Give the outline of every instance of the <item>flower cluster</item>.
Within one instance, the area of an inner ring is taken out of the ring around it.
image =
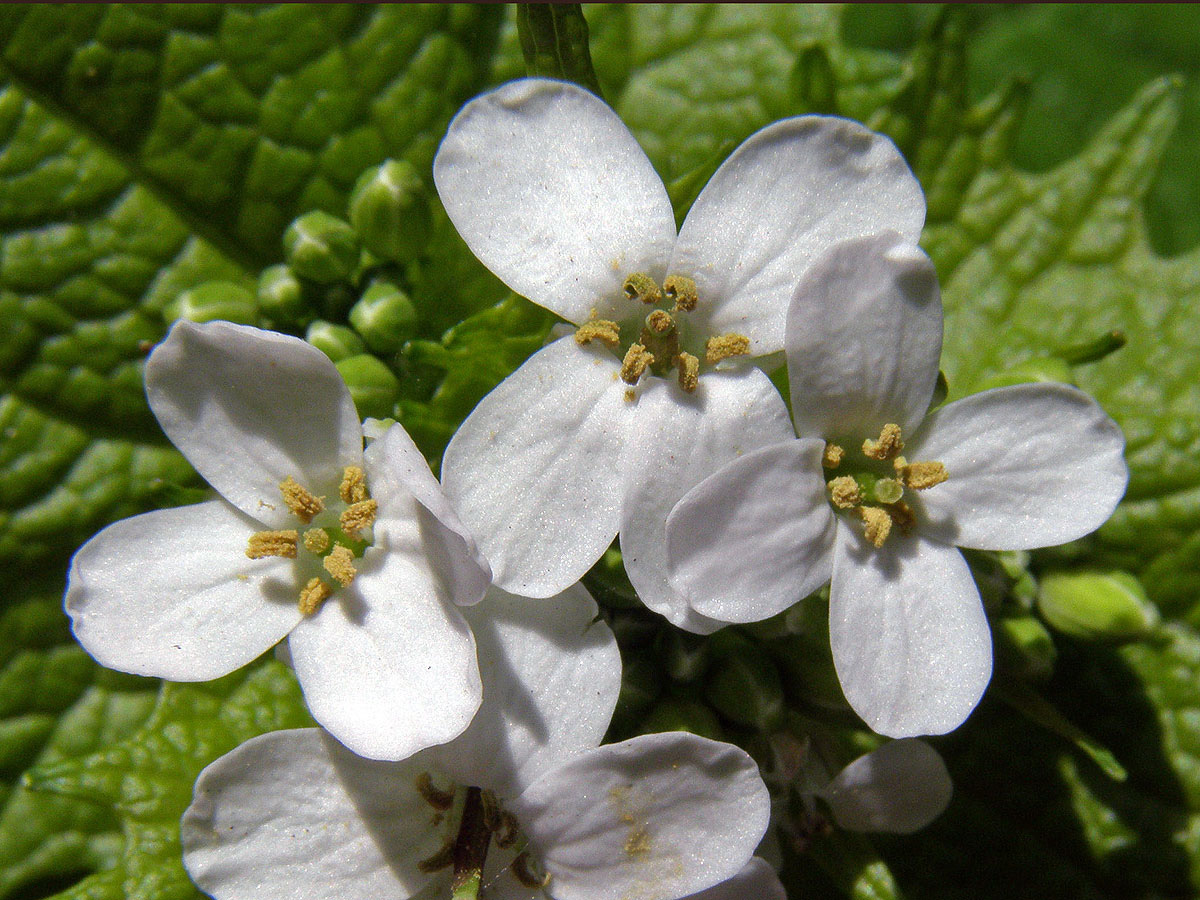
[[[327,354],[298,338],[225,322],[178,322],[146,361],[146,396],[165,433],[218,495],[214,499],[116,522],[75,555],[65,601],[78,641],[104,665],[174,680],[214,679],[275,647],[295,673],[318,728],[267,734],[245,743],[204,770],[181,826],[186,869],[216,899],[396,897],[717,900],[784,897],[765,836],[779,833],[800,850],[829,828],[910,833],[938,816],[950,799],[950,779],[936,751],[915,737],[955,729],[978,703],[992,672],[990,628],[969,568],[958,548],[1022,549],[1066,542],[1098,528],[1120,500],[1126,480],[1121,432],[1090,398],[1067,385],[1017,385],[938,405],[942,312],[934,266],[916,246],[925,216],[921,187],[889,140],[840,117],[800,116],[756,132],[718,168],[677,231],[669,195],[631,134],[602,100],[570,83],[525,78],[473,99],[450,124],[432,172],[446,212],[474,254],[509,287],[571,323],[480,403],[447,445],[440,485],[402,425],[361,418]],[[775,712],[761,717],[766,761],[711,736],[662,730],[604,744],[619,699],[633,692],[608,618],[579,581],[617,538],[631,586],[650,610],[695,636],[776,616],[828,583],[832,658],[849,706],[886,741],[854,761],[826,725]],[[767,375],[786,357],[791,410]],[[387,220],[387,183],[379,174],[374,219]]]

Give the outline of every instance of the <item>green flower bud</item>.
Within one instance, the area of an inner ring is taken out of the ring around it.
[[[655,733],[675,731],[684,731],[715,740],[724,740],[725,736],[717,716],[707,707],[700,703],[693,701],[672,699],[658,703],[646,718],[642,721],[640,731],[644,733]]]
[[[1054,357],[1043,357],[1025,361],[984,379],[978,389],[983,390],[1025,383],[1058,382],[1074,385],[1074,377],[1070,366],[1064,360]]]
[[[415,335],[418,321],[417,309],[407,295],[395,285],[385,281],[375,281],[365,292],[349,313],[349,321],[375,353],[393,353],[400,349],[403,343]]]
[[[694,681],[704,675],[709,662],[709,643],[707,638],[672,628],[659,633],[659,657],[666,672],[674,680],[682,682]]]
[[[288,264],[296,274],[322,284],[328,284],[348,280],[357,268],[361,252],[357,235],[348,223],[322,211],[316,210],[300,216],[288,227],[283,239],[285,258]]]
[[[1074,637],[1089,640],[1122,642],[1136,640],[1145,636],[1156,627],[1159,621],[1157,610],[1149,600],[1139,581],[1128,572],[1116,571],[1107,573],[1089,572],[1053,573],[1041,579],[1038,598],[1039,611],[1051,626]]]
[[[169,320],[184,319],[200,323],[216,321],[226,321],[242,324],[257,324],[258,308],[253,293],[241,284],[225,281],[214,281],[204,283],[182,292],[166,306],[165,313]]]
[[[763,648],[755,647],[751,652],[726,654],[713,664],[705,686],[705,698],[721,715],[738,724],[750,726],[762,731],[774,731],[782,725],[785,712],[784,696],[779,673]]]
[[[1057,653],[1052,637],[1039,620],[1030,615],[1012,616],[993,619],[993,630],[998,668],[1017,677],[1032,681],[1041,681],[1049,678],[1053,671]]]
[[[355,331],[350,328],[319,319],[309,324],[305,337],[306,341],[319,349],[335,362],[363,353],[367,350],[363,341]]]
[[[377,358],[367,353],[348,357],[334,363],[346,383],[360,416],[384,418],[392,415],[400,390],[399,381],[389,368]]]
[[[407,162],[390,160],[364,172],[358,179],[349,201],[349,217],[363,244],[374,254],[383,260],[402,262],[416,258],[426,246],[432,227],[432,216],[425,185],[415,169]]]
[[[259,307],[263,316],[275,322],[292,323],[302,321],[311,315],[302,283],[288,266],[281,264],[266,268],[261,274],[258,283],[257,294]]]

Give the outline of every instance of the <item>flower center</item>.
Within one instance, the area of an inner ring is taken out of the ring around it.
[[[830,502],[835,510],[861,519],[865,538],[877,548],[882,547],[894,528],[898,527],[903,534],[911,533],[917,519],[912,508],[903,498],[906,490],[922,491],[948,480],[949,476],[944,465],[935,461],[909,462],[900,452],[904,446],[901,430],[896,424],[885,424],[878,438],[869,438],[862,443],[857,459],[850,460],[844,470],[841,465],[847,461],[847,452],[840,444],[826,443],[823,461],[824,467],[829,470],[841,469],[844,473],[830,479],[826,484]]]
[[[290,513],[302,524],[310,527],[303,531],[289,529],[257,532],[249,538],[245,556],[254,559],[273,557],[297,559],[303,549],[305,559],[319,561],[326,576],[311,576],[299,592],[298,607],[305,616],[314,614],[334,592],[329,580],[347,588],[358,574],[354,562],[372,541],[363,535],[373,526],[377,511],[377,502],[369,497],[364,471],[355,465],[344,469],[339,492],[340,503],[327,508],[325,498],[316,496],[290,476],[279,485],[281,496]]]
[[[668,276],[661,287],[646,273],[633,273],[624,281],[624,294],[628,300],[654,307],[640,324],[634,315],[624,324],[594,317],[576,330],[575,339],[582,346],[597,340],[622,356],[620,378],[632,388],[646,372],[665,378],[674,369],[680,388],[689,393],[696,391],[702,366],[713,367],[723,360],[747,354],[751,345],[748,337],[733,333],[707,337],[703,340],[692,332],[687,314],[695,310],[699,302],[696,284],[691,278],[677,275]],[[625,393],[628,401],[635,397],[631,388]],[[636,331],[637,340],[629,339]]]

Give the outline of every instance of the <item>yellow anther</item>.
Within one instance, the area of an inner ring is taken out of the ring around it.
[[[674,328],[675,324],[670,314],[662,310],[656,309],[649,314],[645,321],[646,327],[653,333],[660,336],[670,333]]]
[[[888,511],[892,519],[894,525],[900,528],[903,533],[907,534],[911,532],[916,523],[916,517],[911,507],[903,501],[899,501],[890,505]]]
[[[362,468],[355,466],[344,468],[343,477],[339,490],[339,494],[343,502],[348,504],[357,503],[367,499],[369,495],[367,490],[365,474]]]
[[[864,536],[877,548],[881,548],[889,536],[892,526],[892,518],[886,510],[876,507],[858,507],[858,513],[864,523]]]
[[[629,299],[636,299],[648,304],[656,304],[662,301],[662,293],[655,280],[645,273],[635,273],[628,276],[624,283],[624,292]]]
[[[338,544],[323,560],[324,569],[345,588],[352,583],[357,572],[353,564],[353,554],[345,545]]]
[[[319,610],[321,606],[332,594],[332,589],[319,578],[314,577],[310,579],[300,593],[298,604],[299,611],[305,616],[310,616]]]
[[[344,531],[351,537],[357,539],[361,531],[371,527],[375,521],[378,503],[373,498],[353,504],[343,511],[339,519],[339,523]]]
[[[513,846],[521,836],[519,822],[511,812],[502,809],[500,811],[498,827],[493,830],[493,838],[499,848],[506,848]]]
[[[948,474],[943,463],[934,461],[918,461],[907,465],[903,477],[905,486],[917,490],[923,490],[934,486],[948,480]]]
[[[453,866],[456,845],[454,841],[447,838],[439,849],[429,856],[417,862],[417,867],[420,872],[428,874]]]
[[[694,280],[684,276],[673,275],[667,277],[664,282],[664,290],[666,298],[674,303],[674,311],[693,311],[698,303],[698,293],[696,284]]]
[[[580,326],[575,333],[575,339],[578,345],[586,345],[593,341],[598,341],[615,350],[620,345],[619,324],[608,320],[593,319]]]
[[[271,557],[295,558],[297,551],[298,532],[294,530],[281,530],[279,531],[263,531],[250,535],[245,555],[251,559]]]
[[[327,532],[321,528],[314,528],[305,532],[303,536],[303,543],[306,550],[311,553],[319,555],[323,553],[329,548],[330,542],[330,538]]]
[[[898,425],[889,423],[883,426],[878,440],[866,439],[862,446],[862,453],[871,459],[882,460],[889,460],[898,455],[904,446],[901,431]]]
[[[454,790],[442,791],[435,786],[429,773],[425,771],[420,773],[415,779],[415,787],[425,801],[433,808],[440,811],[447,811],[452,807],[455,796]]]
[[[279,486],[283,499],[289,510],[303,522],[307,524],[324,509],[324,504],[321,498],[314,495],[289,476],[285,481],[281,482]]]
[[[830,469],[836,469],[844,457],[845,450],[840,446],[830,443],[826,443],[822,461],[824,467]]]
[[[692,393],[697,389],[700,364],[698,358],[685,352],[681,352],[675,358],[678,375],[678,382],[682,390],[688,393]]]
[[[632,403],[636,399],[637,395],[636,391],[632,388],[627,388],[624,392],[624,400],[628,403]]]
[[[712,366],[725,359],[746,354],[750,347],[750,341],[748,337],[734,333],[731,333],[708,338],[705,347],[705,362]]]
[[[646,350],[645,346],[639,343],[631,344],[623,360],[620,375],[622,380],[631,385],[636,384],[641,376],[649,366],[653,364],[655,360],[654,355]]]
[[[519,854],[514,858],[511,864],[511,871],[518,881],[526,887],[533,889],[545,888],[550,882],[551,878],[548,873],[537,874],[532,867],[532,861],[527,851]]]
[[[828,481],[827,486],[831,500],[836,507],[843,509],[848,509],[858,506],[862,501],[862,492],[857,482],[852,476],[841,476]]]

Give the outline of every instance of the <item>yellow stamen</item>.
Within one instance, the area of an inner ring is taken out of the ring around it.
[[[369,497],[366,485],[365,473],[360,467],[351,466],[344,469],[342,482],[339,489],[339,494],[343,502],[349,504],[361,502]]]
[[[698,303],[698,291],[694,280],[684,276],[673,275],[667,277],[664,282],[664,290],[666,298],[674,303],[674,311],[693,311]]]
[[[649,314],[645,320],[646,326],[653,333],[660,336],[670,333],[674,328],[675,323],[670,314],[662,310],[656,309]]]
[[[616,349],[620,345],[619,324],[608,320],[593,319],[580,326],[575,333],[575,339],[578,345],[586,345],[594,340],[604,344],[612,349]]]
[[[525,886],[532,889],[546,888],[552,879],[548,873],[537,875],[531,867],[531,859],[528,851],[518,854],[511,863],[511,870],[518,881]]]
[[[871,459],[882,460],[888,460],[898,455],[904,446],[901,431],[898,425],[888,423],[883,426],[878,440],[866,439],[862,446],[862,453]]]
[[[858,512],[864,523],[864,535],[876,548],[880,548],[889,536],[892,525],[892,519],[888,512],[878,507],[859,507]]]
[[[305,616],[309,616],[315,613],[332,594],[332,589],[319,578],[314,577],[310,579],[300,593],[298,604],[299,611]]]
[[[654,279],[644,273],[634,273],[627,277],[624,283],[624,292],[629,299],[636,299],[648,304],[658,304],[662,299],[662,293]]]
[[[500,810],[498,827],[493,830],[493,837],[497,845],[502,848],[507,848],[513,846],[521,836],[519,824],[516,818],[510,811]]]
[[[427,858],[418,861],[417,867],[420,872],[427,874],[452,866],[454,862],[455,842],[447,838],[442,846]]]
[[[907,465],[903,477],[905,486],[917,490],[924,490],[948,480],[948,474],[943,463],[932,461],[919,461]]]
[[[339,523],[348,536],[357,539],[361,531],[372,526],[375,520],[377,511],[377,500],[369,499],[355,503],[344,510],[339,519]]]
[[[324,569],[344,587],[349,586],[353,581],[356,574],[356,570],[353,564],[353,555],[349,548],[339,544],[323,559]]]
[[[428,772],[422,772],[415,778],[415,785],[424,800],[433,808],[440,811],[447,811],[453,806],[455,791],[442,791],[433,784],[432,778]]]
[[[279,487],[285,503],[291,512],[306,524],[324,509],[324,504],[321,498],[314,495],[289,476],[286,480],[280,483]]]
[[[631,388],[627,388],[624,392],[624,400],[631,403],[636,399],[637,395],[636,391]]]
[[[655,360],[653,354],[647,352],[645,346],[639,343],[631,345],[624,358],[620,372],[620,376],[627,384],[634,385],[645,371]]]
[[[916,523],[916,517],[911,507],[903,501],[899,501],[888,506],[888,511],[895,525],[900,528],[903,533],[907,534],[911,532]]]
[[[692,393],[697,389],[700,364],[698,358],[685,352],[681,352],[675,358],[678,374],[678,383],[685,392]]]
[[[746,354],[749,350],[750,340],[746,336],[734,333],[730,333],[708,338],[705,347],[705,361],[710,365],[714,365],[725,359]]]
[[[303,543],[306,550],[311,553],[318,555],[324,553],[328,548],[330,544],[330,539],[328,534],[323,528],[314,528],[305,532],[303,536]]]
[[[826,443],[822,463],[825,468],[833,469],[837,468],[844,456],[845,451],[841,446],[830,443]]]
[[[852,476],[839,476],[826,484],[833,504],[839,508],[844,509],[852,508],[862,503],[862,492],[857,482]]]
[[[251,559],[270,557],[295,558],[297,551],[298,532],[294,530],[281,530],[279,531],[262,531],[251,535],[248,541],[246,556]]]

